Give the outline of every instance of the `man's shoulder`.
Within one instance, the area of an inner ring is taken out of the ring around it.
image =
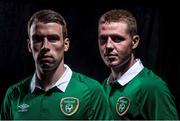
[[[142,72],[139,77],[142,77],[142,79],[151,80],[155,80],[153,81],[149,81],[147,82],[153,83],[157,83],[155,84],[164,82],[160,76],[159,76],[150,69],[149,69],[145,67],[144,68],[142,71]]]
[[[87,86],[93,88],[91,87],[96,87],[96,88],[102,85],[99,83],[100,82],[84,74],[77,72],[73,72],[72,79],[74,79],[80,82],[81,83],[85,84]]]
[[[165,81],[164,80],[163,81],[161,77],[156,74],[151,70],[145,67],[142,71],[138,76],[136,79],[136,81],[137,79],[139,83],[140,81],[141,86],[148,89],[149,88],[153,90],[165,88],[167,88],[167,85]]]
[[[29,87],[31,79],[32,79],[32,76],[28,76],[30,77],[25,77],[27,78],[23,79],[16,83],[10,86],[7,91],[8,94],[17,94],[18,92],[22,92],[24,90],[30,89],[27,87]]]
[[[81,73],[73,72],[72,81],[74,81],[74,85],[78,86],[77,87],[87,91],[86,93],[88,93],[90,95],[91,99],[95,99],[95,101],[98,96],[101,97],[103,96],[101,95],[105,96],[105,93],[101,84],[96,80],[88,76]]]

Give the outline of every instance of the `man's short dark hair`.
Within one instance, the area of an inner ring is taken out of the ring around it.
[[[45,23],[54,22],[62,25],[63,34],[63,38],[66,38],[67,36],[67,27],[65,19],[58,13],[52,10],[41,10],[33,14],[31,18],[29,19],[28,24],[28,34],[30,34],[30,27],[31,27],[33,23],[37,23],[40,22]]]
[[[131,14],[128,10],[118,9],[113,9],[115,10],[111,10],[105,13],[100,17],[99,21],[99,25],[102,24],[106,23],[107,21],[107,23],[114,22],[123,22],[127,24],[128,26],[128,32],[131,33],[129,34],[133,36],[133,35],[137,34],[137,23],[135,18],[132,14],[132,12]]]

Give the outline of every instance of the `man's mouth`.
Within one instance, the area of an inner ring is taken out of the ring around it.
[[[116,55],[112,54],[106,54],[105,57],[108,62],[111,62],[115,60],[116,59]]]
[[[105,57],[108,58],[113,58],[117,56],[114,54],[105,54]]]
[[[48,62],[52,61],[52,56],[41,56],[40,59],[41,62]]]

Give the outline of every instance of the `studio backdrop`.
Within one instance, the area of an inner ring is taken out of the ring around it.
[[[180,62],[178,42],[178,33],[174,29],[178,20],[174,17],[176,14],[173,9],[168,10],[161,6],[149,6],[141,4],[133,4],[125,2],[116,2],[112,4],[94,4],[94,6],[82,5],[77,6],[75,5],[65,5],[58,3],[47,2],[41,3],[26,1],[28,2],[12,1],[0,1],[0,78],[0,104],[1,106],[6,91],[9,86],[34,73],[34,65],[32,57],[27,48],[27,22],[31,15],[38,10],[43,9],[52,9],[58,12],[64,16],[67,22],[68,28],[68,35],[70,39],[70,50],[66,53],[65,62],[74,70],[83,73],[101,82],[108,76],[110,71],[104,64],[100,56],[98,48],[98,37],[97,33],[98,29],[98,20],[101,14],[109,10],[121,8],[130,10],[135,16],[138,22],[138,31],[141,38],[141,42],[136,53],[137,57],[141,59],[144,65],[152,70],[166,81],[171,91],[175,98],[177,105],[179,111],[180,107],[180,96],[178,93],[180,90],[179,86],[180,68]]]

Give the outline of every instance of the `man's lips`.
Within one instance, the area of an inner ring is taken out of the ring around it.
[[[51,61],[53,59],[52,56],[40,56],[39,60],[40,58],[40,61]]]
[[[116,57],[116,54],[104,54],[104,56],[108,58],[111,57]]]
[[[115,60],[116,59],[116,55],[112,54],[106,54],[104,55],[106,60],[111,62]]]

